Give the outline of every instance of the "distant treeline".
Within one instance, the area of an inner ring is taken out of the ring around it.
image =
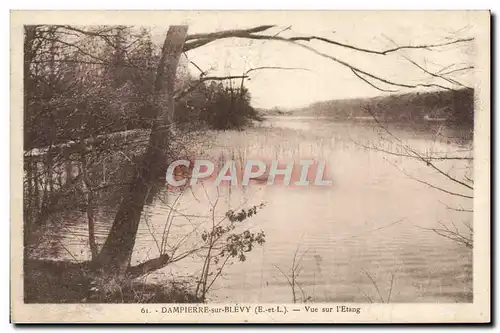
[[[375,116],[380,120],[386,122],[405,122],[418,123],[433,120],[440,120],[445,121],[449,124],[464,127],[473,127],[474,117],[474,89],[462,89],[460,90],[453,90],[399,94],[370,98],[363,98],[325,101],[316,103],[306,107],[284,113],[291,115],[330,117],[335,119],[344,120]]]

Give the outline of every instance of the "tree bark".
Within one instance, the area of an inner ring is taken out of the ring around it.
[[[187,26],[170,26],[163,46],[155,80],[154,93],[157,102],[154,107],[156,118],[152,128],[147,148],[137,169],[128,190],[125,194],[119,207],[109,234],[103,247],[97,258],[98,268],[107,273],[118,274],[125,274],[129,265],[134,246],[141,215],[149,188],[157,177],[160,176],[166,165],[166,155],[174,111],[174,84],[177,67],[187,34]],[[166,106],[160,109],[158,100],[166,91]]]
[[[127,271],[127,276],[131,278],[139,277],[153,271],[160,269],[164,267],[169,263],[170,257],[167,253],[158,257],[128,268]]]
[[[91,260],[92,262],[96,260],[98,255],[98,249],[95,237],[95,230],[94,207],[94,199],[93,186],[90,179],[88,175],[88,166],[85,158],[84,153],[82,153],[80,169],[86,197],[86,210],[88,222],[88,235],[89,245],[91,253]]]

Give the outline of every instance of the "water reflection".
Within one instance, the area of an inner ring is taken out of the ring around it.
[[[243,159],[252,158],[285,159],[313,158],[327,160],[333,186],[326,188],[292,188],[260,184],[220,189],[221,197],[216,214],[223,216],[228,209],[266,203],[266,207],[245,225],[252,230],[265,230],[267,240],[264,246],[253,251],[245,262],[232,265],[212,292],[210,300],[221,302],[291,302],[291,292],[288,283],[277,268],[289,270],[296,250],[302,257],[300,273],[297,278],[303,293],[316,302],[379,302],[388,298],[393,302],[472,302],[472,251],[423,228],[433,228],[440,221],[472,222],[472,214],[450,210],[450,206],[471,209],[471,200],[437,191],[413,180],[399,170],[454,191],[461,191],[460,187],[445,181],[441,176],[420,162],[400,156],[390,156],[380,151],[365,148],[362,143],[375,143],[379,147],[394,148],[394,142],[386,143],[373,123],[336,123],[321,119],[293,117],[272,117],[259,127],[242,132],[223,132],[215,134],[215,143],[205,153],[210,156]],[[170,247],[182,240],[186,249],[197,242],[209,218],[210,203],[216,193],[215,186],[209,182],[192,188],[173,204],[179,194],[160,189],[155,197],[150,197],[140,226],[132,264],[155,256],[159,253],[158,238],[167,219],[173,219],[169,240]],[[393,131],[409,145],[420,151],[431,151],[446,154],[468,154],[469,138],[440,128],[442,135],[436,138],[436,129],[417,131],[394,126]],[[62,238],[52,245],[58,249],[59,257],[84,259],[89,257],[84,213],[66,217],[64,226],[52,232]],[[151,275],[150,279],[159,280],[174,276],[188,275],[201,268],[200,260],[195,257],[179,262]],[[103,243],[115,211],[101,208],[97,215],[98,243]],[[458,176],[470,171],[470,166],[465,160],[444,161],[438,165]]]

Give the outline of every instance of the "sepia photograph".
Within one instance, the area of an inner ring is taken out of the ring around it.
[[[429,322],[453,322],[490,320],[489,178],[490,162],[490,13],[486,11],[262,11],[104,12],[12,11],[11,16],[11,82],[12,248],[12,320],[24,322],[163,321],[206,322]],[[376,313],[390,306],[393,312]]]

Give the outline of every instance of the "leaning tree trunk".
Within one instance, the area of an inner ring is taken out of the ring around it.
[[[115,274],[124,274],[128,268],[134,246],[141,215],[149,188],[165,169],[166,155],[170,133],[170,127],[173,123],[174,103],[174,85],[177,67],[187,34],[187,26],[170,26],[162,50],[155,81],[154,94],[156,99],[155,108],[156,118],[151,131],[148,145],[131,183],[123,198],[106,241],[96,260],[96,264],[103,272]],[[166,91],[166,104],[163,108],[159,108],[159,99]]]

